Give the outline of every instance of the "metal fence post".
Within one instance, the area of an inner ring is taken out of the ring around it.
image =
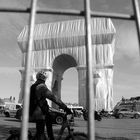
[[[29,107],[30,90],[30,80],[31,68],[30,64],[31,66],[31,55],[33,43],[33,36],[34,30],[35,20],[36,12],[37,0],[32,0],[31,3],[31,11],[29,21],[30,19],[28,38],[28,44],[26,60],[25,69],[25,79],[23,85],[24,83],[23,88],[24,98],[23,102],[24,100],[23,107],[23,117],[21,131],[21,140],[27,140],[28,138],[28,129]]]
[[[90,140],[94,140],[95,138],[95,133],[94,116],[94,92],[93,87],[94,89],[93,84],[93,64],[92,53],[92,49],[91,32],[91,15],[90,4],[90,0],[84,0],[85,4],[84,3],[85,7],[85,32],[86,32],[85,36],[85,40],[86,44],[85,43],[86,51],[86,66],[87,64],[86,83],[87,84],[86,87],[87,95],[88,111],[88,139]]]
[[[138,36],[139,44],[139,54],[140,52],[140,11],[139,4],[138,0],[132,0],[134,12],[136,25],[137,29]]]

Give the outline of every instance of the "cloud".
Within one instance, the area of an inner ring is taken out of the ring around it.
[[[140,54],[138,54],[139,50],[138,38],[137,34],[136,27],[135,23],[131,21],[124,21],[118,20],[120,21],[114,20],[113,22],[117,32],[116,35],[116,48],[114,48],[118,51],[119,57],[123,54],[128,55],[130,57],[136,57]]]
[[[8,76],[9,74],[17,74],[17,75],[20,75],[19,69],[20,70],[20,67],[0,67],[0,74],[7,74]],[[18,74],[19,73],[19,74]]]

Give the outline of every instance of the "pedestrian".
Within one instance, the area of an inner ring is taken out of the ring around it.
[[[67,112],[65,113],[71,114],[71,110],[57,97],[48,89],[45,83],[46,80],[48,76],[46,72],[44,71],[39,71],[36,75],[36,79],[37,79],[35,83],[31,86],[30,91],[30,103],[29,114],[29,118],[31,118],[34,122],[35,120],[36,126],[36,131],[35,140],[47,140],[47,137],[45,135],[45,126],[46,124],[47,132],[49,140],[54,140],[53,130],[52,126],[52,122],[51,117],[49,113],[49,107],[48,103],[46,99],[48,99],[52,101],[58,105],[63,109]]]

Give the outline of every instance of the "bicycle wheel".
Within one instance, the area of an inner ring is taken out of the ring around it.
[[[67,140],[88,140],[88,138],[86,134],[81,132],[74,132],[74,133],[69,135],[64,139]]]

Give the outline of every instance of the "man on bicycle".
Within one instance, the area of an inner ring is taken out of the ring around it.
[[[29,113],[30,117],[28,118],[32,118],[36,123],[36,134],[35,139],[38,140],[45,140],[47,139],[44,132],[45,130],[45,124],[46,124],[49,140],[54,140],[52,125],[51,117],[49,113],[49,107],[48,103],[46,99],[48,99],[52,101],[58,105],[63,109],[67,112],[65,113],[71,114],[71,110],[58,98],[50,91],[48,89],[45,83],[46,80],[48,76],[46,72],[44,71],[39,71],[36,75],[36,79],[37,79],[35,83],[31,86],[30,91],[30,104]]]

